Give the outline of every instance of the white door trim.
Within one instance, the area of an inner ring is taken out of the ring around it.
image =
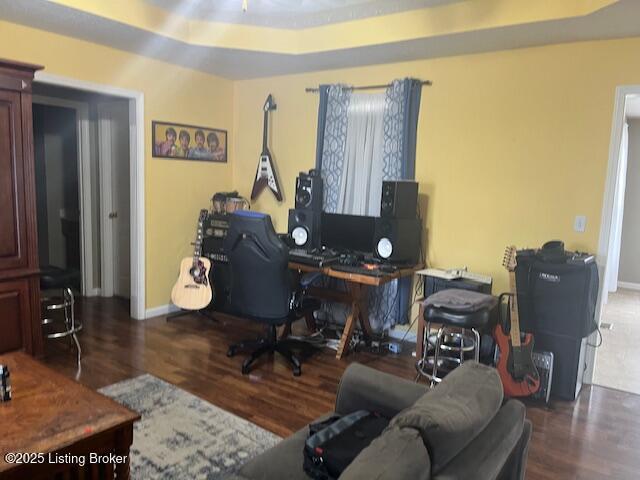
[[[619,172],[620,145],[623,127],[625,120],[625,102],[628,95],[640,94],[640,85],[630,85],[626,86],[617,86],[615,94],[615,100],[612,123],[607,172],[603,202],[597,257],[599,267],[600,281],[596,312],[597,325],[601,324],[603,307],[608,298],[607,280],[610,274],[609,252],[610,248],[612,224]],[[583,382],[589,384],[593,382],[594,371],[598,349],[590,345],[597,345],[599,341],[599,332],[594,332],[587,343],[588,345],[585,357],[586,368],[583,377]]]
[[[93,281],[93,238],[92,231],[91,184],[90,136],[89,111],[88,103],[37,95],[33,95],[33,104],[62,107],[72,109],[76,112],[77,132],[77,147],[79,198],[81,229],[80,241],[82,282],[82,296],[94,296],[95,288]]]
[[[136,319],[145,319],[145,294],[145,214],[144,189],[145,183],[144,166],[145,162],[144,141],[144,96],[142,92],[55,75],[40,70],[35,76],[35,80],[39,82],[103,94],[122,97],[129,99],[130,125],[130,136],[131,202],[130,206],[131,218],[131,316]]]

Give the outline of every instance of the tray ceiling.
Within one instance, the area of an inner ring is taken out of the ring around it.
[[[242,0],[144,0],[148,3],[191,19],[264,26],[293,29],[306,28],[419,9],[460,2],[464,0],[247,0],[248,8],[246,12],[242,11]]]

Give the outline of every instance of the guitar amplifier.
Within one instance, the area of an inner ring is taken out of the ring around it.
[[[228,215],[224,214],[215,213],[208,216],[204,224],[204,234],[202,244],[202,255],[213,262],[224,263],[228,263],[228,259],[224,251],[223,243],[229,228],[229,224]]]

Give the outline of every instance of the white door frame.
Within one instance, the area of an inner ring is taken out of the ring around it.
[[[611,132],[607,173],[603,200],[597,257],[600,279],[599,292],[596,310],[597,325],[601,325],[603,307],[608,298],[607,280],[609,275],[609,271],[612,267],[609,261],[609,253],[611,245],[612,225],[618,181],[620,174],[620,146],[623,126],[625,121],[625,104],[627,96],[640,94],[640,85],[630,85],[626,86],[618,86],[616,90]],[[584,383],[592,384],[597,354],[597,348],[588,346],[585,358],[586,366],[583,378]],[[596,345],[599,340],[598,332],[593,332],[587,344]]]
[[[37,95],[33,95],[33,104],[61,107],[74,110],[76,114],[77,130],[77,151],[80,218],[81,223],[80,240],[82,283],[81,287],[83,296],[94,296],[99,294],[99,289],[94,289],[93,278],[93,251],[92,228],[91,192],[90,132],[88,103]]]
[[[97,137],[98,141],[98,146],[100,197],[99,208],[100,212],[101,262],[101,279],[102,295],[106,297],[111,297],[114,295],[113,250],[113,231],[109,216],[112,210],[113,192],[111,138],[111,123],[103,118],[101,104],[97,104],[98,118],[98,133]]]
[[[44,71],[38,71],[35,76],[36,81],[48,84],[125,98],[129,99],[130,137],[130,189],[131,237],[130,241],[131,249],[131,307],[130,316],[136,319],[144,319],[146,306],[145,295],[145,219],[144,184],[145,180],[144,169],[145,160],[144,141],[144,96],[142,92],[50,74]]]

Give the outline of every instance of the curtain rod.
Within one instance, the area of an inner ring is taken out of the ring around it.
[[[358,86],[352,87],[344,87],[345,90],[365,90],[380,89],[384,89],[389,87],[393,84],[381,84],[377,85]],[[311,93],[319,93],[319,87],[307,87],[304,92]],[[433,84],[429,79],[425,81],[421,81],[421,85],[425,85],[430,86]]]

